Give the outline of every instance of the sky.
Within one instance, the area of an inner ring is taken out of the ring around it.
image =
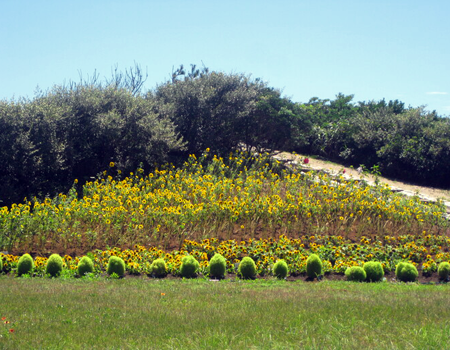
[[[426,110],[435,110],[440,116],[450,116],[450,1],[446,0],[308,0],[269,0],[212,1],[208,0],[142,0],[14,1],[0,0],[0,100],[17,100],[22,97],[34,98],[37,86],[44,91],[71,81],[79,82],[81,75],[85,78],[97,73],[102,78],[110,78],[113,68],[123,72],[136,64],[149,73],[144,90],[152,89],[168,80],[172,71],[182,64],[187,68],[192,64],[227,73],[240,73],[264,80],[272,87],[280,89],[284,95],[296,102],[308,102],[310,98],[333,99],[339,93],[354,95],[354,101],[399,100],[412,107],[425,106]]]

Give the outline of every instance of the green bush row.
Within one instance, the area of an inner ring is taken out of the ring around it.
[[[345,272],[346,280],[358,282],[381,282],[384,276],[384,271],[380,262],[372,261],[364,263],[363,267],[357,266],[349,267]],[[226,260],[221,254],[217,253],[209,260],[208,273],[211,278],[218,279],[223,279],[226,274]],[[408,262],[400,262],[397,266],[395,271],[396,279],[403,282],[413,282],[417,280],[418,276],[417,268],[412,264]],[[193,278],[197,276],[199,269],[199,263],[192,255],[183,256],[180,271],[181,277],[188,278]],[[306,273],[309,278],[313,279],[322,277],[322,262],[319,256],[315,254],[311,254],[306,261]],[[253,259],[249,257],[244,257],[239,264],[238,269],[238,275],[244,279],[255,279],[257,275],[256,266]],[[107,267],[107,274],[111,276],[123,277],[125,273],[125,263],[122,258],[115,256],[110,256]],[[52,254],[47,261],[45,272],[52,277],[56,277],[60,275],[63,269],[63,259],[57,254]],[[17,274],[20,276],[33,273],[34,265],[33,258],[28,254],[24,254],[20,258],[17,265]],[[150,268],[150,275],[157,278],[164,278],[167,274],[167,267],[164,259],[160,258],[153,261]],[[79,277],[94,272],[94,265],[92,260],[87,256],[83,256],[78,263],[77,270]],[[289,273],[287,263],[283,260],[278,260],[273,267],[273,275],[280,279],[285,279]],[[450,263],[446,262],[442,262],[438,268],[438,275],[441,280],[448,280],[450,273]],[[0,258],[0,273],[2,270],[3,264]]]

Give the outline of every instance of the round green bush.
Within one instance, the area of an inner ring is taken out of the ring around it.
[[[20,258],[17,265],[17,271],[19,276],[26,274],[30,274],[33,271],[34,267],[34,262],[32,257],[28,254],[23,254]]]
[[[417,280],[418,274],[417,268],[412,264],[407,262],[400,262],[397,266],[395,271],[396,277],[399,280],[403,282],[413,282]]]
[[[308,258],[306,262],[306,270],[307,276],[311,278],[315,278],[321,275],[322,275],[322,262],[319,256],[315,254],[311,254]]]
[[[46,266],[46,273],[53,277],[55,277],[59,275],[62,271],[63,267],[63,260],[59,254],[53,254],[48,258]]]
[[[189,255],[182,257],[181,263],[181,267],[180,271],[182,277],[189,278],[195,277],[198,271],[199,267],[199,263],[193,256]]]
[[[165,262],[163,258],[160,258],[153,261],[150,268],[151,272],[152,275],[159,278],[164,277],[167,275],[166,263]]]
[[[286,278],[288,274],[288,267],[287,263],[283,260],[279,260],[274,264],[273,269],[273,273],[277,278],[282,279]]]
[[[226,260],[221,254],[217,253],[210,259],[209,266],[209,274],[211,278],[215,278],[220,279],[225,277],[226,269]]]
[[[247,279],[254,279],[256,276],[256,266],[254,260],[250,257],[244,257],[241,261],[238,268],[238,273],[242,278]]]
[[[438,267],[438,274],[440,279],[442,280],[446,280],[449,278],[450,272],[450,263],[448,262],[441,262]]]
[[[111,256],[109,259],[107,267],[107,273],[108,275],[112,275],[113,273],[118,274],[116,275],[122,278],[125,272],[125,263],[123,259],[119,257],[115,256]]]
[[[380,262],[373,261],[369,261],[369,262],[364,263],[363,268],[365,270],[366,274],[366,280],[370,282],[377,282],[382,280],[384,275],[384,271],[382,266]]]
[[[362,282],[366,280],[366,273],[364,269],[362,267],[358,266],[353,266],[346,269],[345,274],[347,278],[348,281]]]
[[[94,265],[92,259],[87,256],[83,256],[80,260],[77,267],[78,273],[80,276],[84,276],[87,273],[93,273],[94,269]]]

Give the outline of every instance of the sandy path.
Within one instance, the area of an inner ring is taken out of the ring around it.
[[[404,182],[391,180],[383,177],[379,177],[380,182],[389,184],[391,188],[418,194],[420,196],[434,201],[438,199],[442,199],[446,202],[450,202],[450,190],[447,190],[429,187],[413,185]],[[324,169],[336,174],[341,173],[345,170],[345,174],[356,179],[364,179],[374,183],[375,177],[371,175],[361,174],[361,175],[354,169],[342,166],[343,165],[311,158],[308,158],[310,162],[306,165],[313,169]],[[293,155],[289,153],[283,152],[276,156],[277,159],[291,160],[295,160],[302,164],[305,156],[301,155]]]

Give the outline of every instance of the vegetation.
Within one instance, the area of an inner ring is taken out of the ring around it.
[[[317,254],[312,254],[307,258],[306,263],[306,274],[307,274],[309,278],[316,278],[322,275],[322,266],[323,268],[322,262],[320,258]]]
[[[227,262],[225,258],[219,253],[215,253],[214,255],[209,262],[209,275],[212,279],[213,278],[221,279],[225,277],[227,266]]]
[[[450,263],[448,262],[441,262],[438,267],[438,274],[441,280],[448,280],[450,273]]]
[[[60,255],[58,254],[52,254],[48,259],[46,265],[46,274],[50,275],[52,277],[56,277],[60,275],[63,269],[63,261]]]
[[[17,263],[17,273],[20,277],[21,276],[25,274],[31,274],[34,268],[34,262],[32,257],[28,254],[23,254],[20,258]]]
[[[239,264],[238,271],[239,276],[240,276],[244,279],[252,279],[256,278],[257,271],[256,270],[256,266],[254,260],[250,257],[244,257]]]
[[[378,282],[382,280],[384,276],[384,271],[381,263],[377,261],[369,261],[365,263],[364,262],[363,268],[365,271],[366,275],[366,279],[371,282]]]
[[[155,277],[162,278],[160,277],[165,277],[167,274],[166,264],[164,259],[163,258],[159,258],[159,259],[154,260],[151,265],[150,270],[151,274]]]
[[[111,256],[110,256],[108,261],[107,270],[106,270],[108,275],[116,274],[119,277],[123,277],[123,276],[125,272],[125,264],[123,259],[119,257],[113,255]]]
[[[397,267],[396,272],[396,276],[398,280],[405,282],[414,282],[416,281],[418,277],[418,273],[417,269],[413,264],[406,262],[401,262]]]
[[[187,278],[191,278],[196,277],[197,274],[199,270],[200,265],[198,261],[191,255],[186,255],[188,256],[184,256],[181,260],[181,265],[180,272],[181,276]]]
[[[78,273],[80,276],[84,276],[88,273],[93,273],[94,271],[94,266],[93,262],[91,258],[87,256],[83,256],[78,263],[77,269]]]
[[[348,267],[345,272],[345,275],[348,281],[362,282],[366,280],[367,276],[365,271],[363,267],[357,266],[351,266],[353,267]]]
[[[287,276],[289,272],[288,266],[286,262],[285,261],[281,259],[282,260],[277,260],[273,267],[273,275],[280,279],[285,279]]]

